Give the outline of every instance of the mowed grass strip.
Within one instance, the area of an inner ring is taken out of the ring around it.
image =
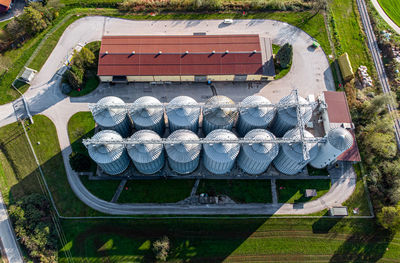
[[[377,228],[373,220],[362,220],[324,219],[248,219],[244,220],[226,219],[194,219],[132,220],[74,221],[64,221],[63,225],[68,243],[62,250],[69,250],[76,261],[85,260],[89,262],[152,262],[151,242],[165,235],[169,237],[171,244],[171,250],[168,258],[169,262],[308,262],[316,261],[321,262],[369,262],[388,261],[395,262],[400,254],[400,250],[396,249],[398,237]],[[60,262],[68,262],[60,252]]]
[[[35,123],[27,126],[29,136],[40,163],[47,182],[58,209],[63,216],[102,215],[88,207],[77,198],[70,187],[67,178],[55,127],[51,120],[42,115],[37,115],[33,117]],[[0,173],[2,177],[0,181],[0,188],[4,196],[7,204],[9,204],[21,197],[33,193],[42,193],[39,182],[40,175],[32,153],[29,147],[28,142],[24,134],[22,127],[19,123],[13,123],[4,127],[0,128],[0,160],[2,164],[4,173]]]
[[[391,20],[399,26],[400,26],[400,1],[396,0],[378,0],[379,5],[380,5],[385,12],[391,19]]]
[[[201,180],[199,186],[197,190],[197,194],[206,193],[210,196],[224,195],[229,196],[233,200],[238,203],[272,203],[271,187],[270,180]]]

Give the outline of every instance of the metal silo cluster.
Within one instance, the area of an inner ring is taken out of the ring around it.
[[[134,125],[137,130],[142,130],[146,129],[155,131],[157,133],[161,136],[163,135],[165,126],[164,119],[164,110],[161,102],[157,99],[153,97],[149,96],[139,97],[133,104],[135,107],[129,110],[129,114],[132,120]],[[159,106],[157,107],[145,107],[147,106]]]

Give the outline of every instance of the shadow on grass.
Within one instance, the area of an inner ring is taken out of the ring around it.
[[[276,182],[277,186],[278,200],[279,203],[294,203],[294,204],[307,202],[316,199],[320,197],[324,194],[329,191],[331,185],[329,179],[305,180],[297,179],[299,180],[277,180]],[[317,196],[313,197],[306,197],[305,192],[306,189],[317,189]]]

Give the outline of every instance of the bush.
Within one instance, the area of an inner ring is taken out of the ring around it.
[[[157,260],[166,261],[167,259],[170,247],[170,243],[168,238],[167,236],[163,236],[162,238],[157,240],[153,242],[152,249],[153,249],[154,255]]]
[[[14,225],[15,231],[16,234],[22,244],[27,250],[34,262],[57,262],[57,238],[55,230],[50,217],[49,218],[50,209],[50,205],[47,200],[43,195],[35,194],[22,197],[19,201],[9,207],[9,213]]]
[[[72,152],[69,157],[69,161],[72,169],[77,172],[80,172],[89,171],[91,167],[91,159],[87,156],[81,153]]]
[[[388,207],[383,207],[381,211],[377,214],[377,218],[380,225],[387,229],[393,230],[397,230],[400,226],[400,207],[395,207],[392,206]]]
[[[86,75],[88,75],[88,71],[96,68],[97,64],[96,55],[89,49],[84,46],[80,52],[75,52],[71,63],[71,67],[66,73],[66,80],[74,90],[80,91],[84,86],[86,78]],[[94,45],[94,49],[98,46]]]
[[[279,50],[276,55],[276,59],[277,63],[282,67],[280,68],[287,68],[291,65],[293,54],[293,46],[288,43],[284,44]]]

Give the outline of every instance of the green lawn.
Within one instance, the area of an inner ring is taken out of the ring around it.
[[[82,142],[83,139],[92,137],[94,134],[95,123],[93,118],[91,112],[78,112],[71,117],[68,122],[68,135],[71,143],[72,151],[88,155],[87,149]]]
[[[94,215],[99,215],[101,214],[89,208],[78,199],[72,191],[67,180],[65,169],[62,159],[60,148],[56,131],[54,124],[46,117],[42,115],[33,116],[34,124],[27,126],[29,135],[43,171],[48,185],[58,208],[61,214],[65,216]],[[7,204],[11,203],[18,198],[31,193],[42,193],[38,179],[40,175],[22,128],[19,123],[14,123],[0,128],[0,160],[3,172],[0,172],[0,189]]]
[[[375,68],[366,43],[365,35],[361,29],[362,25],[359,17],[359,13],[356,4],[356,0],[335,0],[330,2],[331,15],[333,18],[335,26],[334,27],[337,34],[336,36],[336,47],[337,55],[347,52],[349,55],[354,72],[361,65],[366,65],[371,75],[375,76]]]
[[[389,17],[399,26],[400,26],[400,1],[396,0],[378,0],[379,3],[382,8]]]
[[[118,203],[172,203],[180,201],[190,196],[191,191],[194,184],[194,180],[170,180],[161,179],[157,180],[132,180],[127,183],[118,200]]]
[[[120,182],[119,180],[89,180],[87,176],[81,176],[80,178],[82,182],[86,188],[88,190],[94,195],[101,199],[105,200],[106,201],[111,201],[115,193]]]
[[[226,195],[235,201],[239,203],[271,203],[272,201],[271,189],[270,180],[201,180],[196,194],[205,193],[211,196],[220,195]]]
[[[400,255],[400,235],[394,236],[376,227],[373,220],[357,219],[350,220],[342,219],[299,219],[267,218],[260,219],[169,219],[74,221],[63,221],[63,227],[66,235],[67,245],[61,249],[59,254],[60,262],[68,262],[63,251],[70,251],[74,262],[153,262],[151,247],[151,242],[165,235],[169,237],[171,244],[171,250],[169,256],[169,262],[396,262]]]
[[[322,169],[318,169],[314,168],[309,165],[307,165],[307,169],[310,176],[328,176],[329,174],[326,168]]]
[[[276,184],[278,196],[278,202],[283,203],[292,203],[305,202],[317,199],[329,191],[331,184],[330,180],[326,179],[321,179],[319,180],[277,180]],[[317,197],[308,198],[304,197],[305,189],[317,189]]]

